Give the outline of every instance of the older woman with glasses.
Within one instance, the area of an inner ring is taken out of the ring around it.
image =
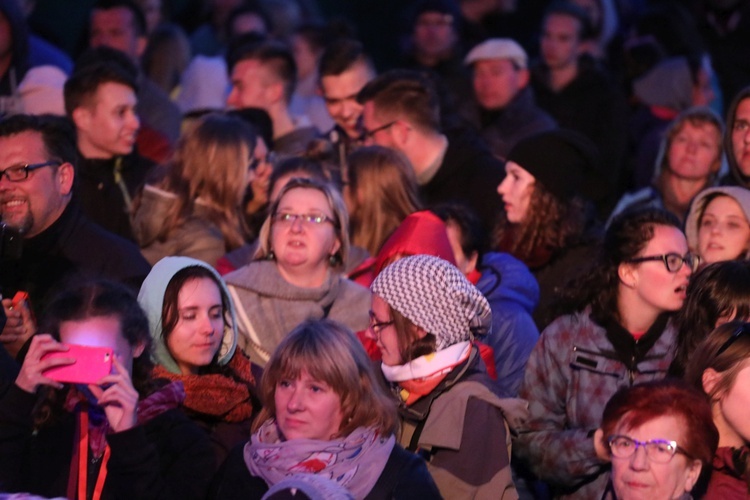
[[[224,277],[236,306],[240,333],[239,344],[255,363],[265,365],[274,349],[288,332],[307,319],[333,319],[356,331],[367,329],[370,294],[367,289],[344,278],[341,272],[349,250],[348,217],[342,197],[331,185],[310,179],[294,178],[287,183],[271,206],[269,215],[262,227],[259,238],[259,247],[252,262]]]
[[[530,416],[527,428],[520,433],[515,448],[517,458],[526,463],[537,477],[549,483],[556,496],[575,495],[580,498],[593,498],[603,491],[607,481],[607,464],[596,455],[592,439],[607,400],[621,387],[664,377],[672,360],[675,331],[670,322],[671,314],[680,309],[685,299],[688,281],[697,262],[688,252],[687,242],[676,218],[665,211],[650,209],[620,214],[608,229],[593,272],[567,286],[565,299],[559,308],[562,314],[544,330],[529,359],[519,395],[530,402]]]
[[[712,420],[711,408],[705,395],[681,381],[669,380],[641,384],[618,391],[607,404],[603,416],[601,428],[596,431],[594,443],[599,456],[612,462],[611,481],[603,498],[629,499],[634,498],[646,498],[664,500],[690,498],[689,493],[694,492],[702,471],[707,471],[719,438],[717,429]]]
[[[696,387],[704,390],[711,400],[714,422],[719,432],[718,448],[713,458],[713,470],[705,499],[745,499],[750,497],[750,422],[747,411],[750,406],[750,323],[733,321],[714,329],[698,347],[688,363],[685,375],[686,380]]]

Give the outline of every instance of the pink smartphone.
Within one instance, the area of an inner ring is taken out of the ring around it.
[[[70,365],[61,366],[49,369],[44,372],[45,376],[59,382],[90,384],[96,382],[111,372],[113,351],[108,347],[98,347],[69,344],[65,344],[69,347],[69,351],[48,353],[43,359],[54,358],[75,358],[76,362]]]

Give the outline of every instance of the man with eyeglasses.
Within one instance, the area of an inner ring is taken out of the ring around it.
[[[457,202],[468,206],[479,216],[484,230],[490,232],[494,226],[496,218],[503,208],[502,200],[495,188],[504,179],[504,163],[493,156],[486,145],[476,135],[464,129],[454,129],[443,131],[440,124],[440,104],[432,82],[419,73],[406,70],[391,70],[370,81],[360,92],[358,99],[363,106],[363,119],[365,144],[375,144],[393,149],[405,155],[410,162],[415,173],[423,201],[428,205],[446,202]]]
[[[80,211],[74,193],[76,152],[73,130],[65,119],[53,117],[16,115],[0,122],[0,214],[5,231],[13,231],[23,240],[20,255],[0,255],[0,290],[3,307],[8,319],[0,337],[0,343],[11,356],[16,356],[23,345],[36,331],[35,314],[43,311],[45,303],[64,281],[74,277],[96,277],[120,281],[137,289],[150,269],[135,245],[95,225]]]

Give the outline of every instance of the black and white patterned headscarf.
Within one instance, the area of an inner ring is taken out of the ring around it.
[[[457,267],[440,258],[428,255],[417,255],[401,259],[388,266],[377,276],[371,287],[372,292],[419,327],[436,336],[436,347],[438,351],[457,343],[471,339],[472,335],[483,334],[489,330],[491,323],[491,310],[488,302],[481,292],[467,280]]]

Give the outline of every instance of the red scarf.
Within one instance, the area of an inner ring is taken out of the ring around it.
[[[249,386],[255,383],[248,358],[240,353],[235,353],[228,365],[241,381],[219,374],[186,375],[171,373],[160,365],[156,366],[153,373],[154,378],[164,378],[169,380],[182,382],[185,386],[186,396],[183,406],[197,413],[219,417],[225,422],[239,422],[249,419],[253,413]]]

